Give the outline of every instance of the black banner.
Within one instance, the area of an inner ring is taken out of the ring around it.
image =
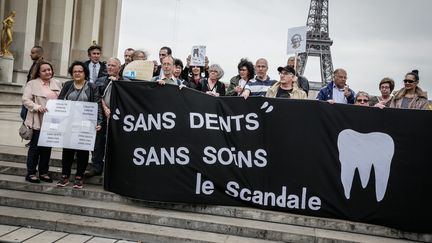
[[[114,82],[112,100],[112,116],[110,120],[104,186],[106,190],[134,198],[155,201],[207,204],[248,206],[306,215],[344,219],[388,226],[412,232],[432,232],[432,211],[431,207],[432,169],[430,142],[432,135],[432,111],[384,109],[334,104],[310,100],[273,99],[260,97],[251,97],[246,100],[240,97],[214,97],[192,90],[169,85],[160,86],[155,83],[139,82]]]

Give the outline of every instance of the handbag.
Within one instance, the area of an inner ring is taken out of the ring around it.
[[[22,139],[27,140],[31,140],[32,138],[33,133],[33,129],[25,125],[23,121],[19,129],[19,134]]]

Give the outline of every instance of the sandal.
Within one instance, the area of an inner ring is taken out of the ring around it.
[[[37,177],[36,175],[27,175],[25,178],[25,180],[31,183],[40,183],[40,181]]]
[[[43,174],[45,175],[40,175],[39,178],[40,180],[48,183],[52,183],[53,182],[52,178],[49,177],[48,174]]]

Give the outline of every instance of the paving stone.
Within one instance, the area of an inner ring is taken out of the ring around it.
[[[7,234],[0,237],[0,242],[6,241],[7,242],[21,242],[26,240],[42,232],[43,231],[39,229],[27,228],[20,228],[20,229],[13,231]]]
[[[18,229],[20,227],[5,225],[0,225],[0,236],[2,236],[10,232]]]
[[[91,239],[92,237],[93,236],[85,235],[74,234],[70,234],[66,236],[55,242],[58,243],[72,243],[70,242],[77,243],[84,243]]]
[[[87,243],[115,243],[118,241],[115,239],[104,238],[98,237],[93,237],[93,238],[86,242]]]
[[[23,242],[24,243],[33,243],[50,242],[54,242],[68,235],[68,233],[51,231],[45,231]]]

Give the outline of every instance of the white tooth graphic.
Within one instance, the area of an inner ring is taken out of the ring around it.
[[[358,169],[363,189],[367,186],[373,165],[375,174],[376,198],[379,203],[382,200],[385,194],[390,173],[390,168],[394,151],[394,143],[392,138],[385,133],[375,132],[364,134],[350,129],[346,129],[339,133],[337,144],[339,152],[339,158],[341,165],[341,180],[343,185],[346,198],[349,199],[353,180],[356,168]]]

